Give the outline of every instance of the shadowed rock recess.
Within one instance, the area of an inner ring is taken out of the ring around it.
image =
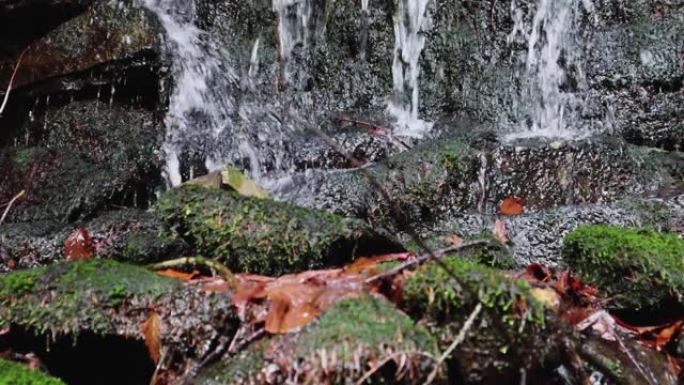
[[[0,0],[0,385],[150,384],[154,385],[289,384],[676,384],[684,382],[684,239],[684,0],[47,0]],[[196,179],[226,167],[237,169],[269,193],[267,198],[246,195],[220,183],[207,188]],[[308,323],[284,333],[267,333],[272,314],[290,315]],[[317,291],[315,307],[302,299],[322,287],[347,293],[334,301]],[[426,245],[442,259],[410,265]],[[282,275],[286,283],[275,294],[266,288]],[[159,275],[151,266],[165,262],[175,270]],[[519,211],[504,208],[509,201],[522,202]],[[382,276],[403,263],[405,269],[392,276]]]

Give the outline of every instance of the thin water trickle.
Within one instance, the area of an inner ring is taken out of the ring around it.
[[[589,0],[538,0],[536,7],[529,10],[534,15],[526,14],[516,1],[511,2],[511,10],[514,26],[508,38],[509,43],[516,41],[525,43],[527,47],[525,62],[523,99],[519,105],[522,110],[518,123],[520,127],[506,137],[510,139],[540,137],[575,139],[588,136],[589,132],[578,125],[582,101],[577,88],[568,86],[571,68],[574,82],[580,85],[584,82],[578,42],[579,18],[583,9],[587,12],[594,11],[593,3]]]
[[[286,84],[290,76],[289,62],[296,45],[300,44],[306,47],[308,38],[309,26],[312,14],[312,8],[309,0],[273,0],[272,5],[273,9],[278,15],[278,32],[280,52],[279,51],[280,59],[284,65],[283,80]]]
[[[397,135],[422,138],[431,128],[432,123],[419,119],[419,91],[420,59],[425,43],[425,36],[423,32],[430,20],[427,10],[429,0],[397,0],[397,10],[394,27],[395,42],[394,55],[392,69],[394,94],[389,103],[387,111],[396,119],[395,127]]]

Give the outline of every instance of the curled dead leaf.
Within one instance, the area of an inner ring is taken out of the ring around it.
[[[509,216],[520,215],[524,213],[524,201],[521,197],[513,196],[504,199],[501,203],[499,208],[500,214]]]
[[[148,318],[140,325],[140,332],[144,339],[145,344],[148,349],[149,354],[154,363],[158,365],[161,355],[161,316],[155,311],[150,311],[148,314]]]
[[[503,222],[502,221],[497,219],[494,226],[493,233],[496,239],[500,241],[501,243],[506,244],[510,242],[506,228]]]
[[[64,244],[63,251],[66,260],[80,260],[92,258],[95,254],[95,249],[92,238],[88,231],[84,228],[79,228],[67,238]]]

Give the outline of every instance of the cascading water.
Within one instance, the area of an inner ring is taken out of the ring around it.
[[[579,125],[582,101],[578,92],[583,86],[584,80],[581,63],[579,59],[578,28],[581,12],[579,0],[538,0],[533,16],[524,13],[524,9],[515,0],[510,3],[514,27],[508,38],[510,43],[515,42],[527,44],[524,78],[524,87],[518,119],[520,127],[507,138],[535,137],[576,138],[588,136],[588,131]],[[581,0],[582,6],[587,12],[592,12],[593,6],[590,0]]]
[[[395,134],[412,137],[421,137],[431,129],[432,123],[424,121],[419,118],[419,93],[420,57],[425,44],[425,38],[423,31],[430,21],[427,11],[428,0],[397,0],[397,12],[395,16],[394,32],[395,38],[394,58],[392,68],[394,94],[389,102],[388,109],[389,114],[396,119]]]
[[[143,0],[143,6],[155,14],[165,30],[167,39],[166,43],[173,56],[175,82],[166,119],[167,132],[163,150],[166,157],[166,177],[170,185],[177,185],[182,182],[180,162],[181,152],[190,150],[184,147],[190,142],[202,148],[205,158],[206,167],[210,170],[217,167],[218,149],[212,146],[219,141],[219,136],[231,125],[230,116],[234,109],[234,104],[230,95],[237,78],[231,68],[226,68],[220,52],[203,31],[194,26],[195,10],[194,1],[158,0]]]

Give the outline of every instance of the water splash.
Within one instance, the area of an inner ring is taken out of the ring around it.
[[[166,178],[169,184],[175,186],[182,182],[180,167],[180,157],[186,143],[195,143],[204,148],[206,155],[206,167],[210,170],[220,164],[214,158],[218,156],[218,149],[212,147],[212,143],[218,142],[218,138],[231,124],[229,117],[234,108],[230,92],[236,79],[234,71],[223,64],[227,61],[203,31],[194,26],[195,10],[194,1],[156,0],[142,0],[143,6],[155,14],[166,32],[166,45],[173,56],[174,88],[170,102],[168,114],[165,121],[167,130],[163,148],[166,158]]]
[[[273,0],[272,5],[273,10],[278,14],[278,32],[280,52],[279,50],[280,59],[283,64],[283,82],[287,84],[290,74],[289,64],[292,53],[296,46],[300,44],[306,47],[307,45],[309,26],[312,15],[312,7],[309,0]]]
[[[411,137],[421,137],[431,129],[432,123],[424,121],[419,118],[419,85],[420,65],[419,60],[425,44],[425,36],[422,32],[430,20],[429,16],[426,11],[429,0],[398,0],[394,26],[395,44],[392,69],[394,94],[389,103],[387,112],[396,119],[396,134]]]
[[[590,132],[574,124],[580,121],[579,116],[582,105],[582,101],[577,92],[585,80],[579,58],[579,46],[576,41],[579,31],[580,3],[587,12],[592,12],[594,8],[591,0],[539,0],[530,21],[530,15],[525,13],[517,1],[512,1],[511,10],[514,27],[508,38],[509,43],[519,41],[527,44],[524,91],[522,97],[523,116],[518,117],[522,127],[506,137],[510,139],[530,137],[548,137],[574,139],[588,136]]]

